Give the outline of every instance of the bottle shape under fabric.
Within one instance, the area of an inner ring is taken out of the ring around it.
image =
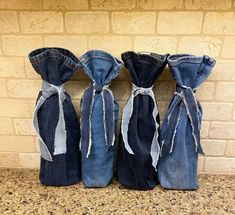
[[[193,190],[198,188],[197,174],[198,154],[204,154],[200,142],[200,131],[202,116],[202,108],[196,97],[196,90],[209,75],[215,63],[214,59],[207,56],[199,56],[201,57],[185,54],[179,54],[175,55],[168,56],[168,64],[172,74],[173,79],[176,81],[176,91],[170,103],[161,128],[161,154],[158,167],[158,178],[162,187],[172,189],[186,189]]]
[[[81,102],[81,141],[82,163],[82,178],[83,182],[86,187],[104,187],[108,185],[112,179],[115,154],[115,147],[114,143],[115,139],[115,132],[117,124],[119,107],[118,103],[114,97],[112,92],[109,88],[110,82],[115,78],[116,78],[122,65],[120,61],[108,53],[97,50],[91,50],[83,55],[80,59],[81,66],[86,74],[91,78],[92,83],[84,93]]]
[[[168,55],[161,55],[153,53],[145,54],[137,53],[130,51],[122,54],[122,59],[126,68],[129,70],[133,86],[132,92],[123,110],[120,143],[118,149],[118,159],[117,164],[118,176],[118,180],[123,186],[131,189],[146,190],[154,188],[157,182],[157,164],[160,151],[160,147],[158,142],[158,138],[160,119],[156,100],[152,88],[155,80],[157,80],[166,65],[166,60]]]
[[[41,183],[44,185],[53,186],[63,186],[78,183],[81,179],[81,153],[79,149],[80,133],[80,128],[76,113],[70,97],[64,90],[63,85],[71,78],[78,68],[79,62],[77,58],[68,50],[61,48],[42,48],[32,51],[29,55],[29,59],[34,69],[43,79],[42,89],[39,93],[35,109],[33,123],[38,137],[41,154],[41,158],[39,178]]]

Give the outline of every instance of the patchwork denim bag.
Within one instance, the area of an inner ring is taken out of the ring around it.
[[[44,48],[35,50],[29,54],[29,58],[33,67],[43,80],[42,88],[39,94],[36,105],[33,122],[39,141],[41,156],[40,175],[39,173],[40,182],[45,185],[56,186],[60,186],[74,184],[81,180],[81,154],[79,148],[80,134],[79,123],[70,96],[65,91],[63,87],[65,82],[68,81],[77,69],[78,59],[68,50],[60,48]]]
[[[176,82],[176,91],[168,108],[161,130],[161,155],[158,167],[158,176],[160,183],[164,188],[175,189],[188,189],[192,190],[198,188],[197,175],[198,154],[204,154],[200,142],[200,131],[202,116],[202,108],[195,95],[196,89],[209,75],[215,63],[215,60],[207,56],[198,57],[196,56],[184,54],[179,54],[175,55],[168,56],[168,62],[173,78]]]
[[[119,106],[109,87],[110,82],[117,76],[122,65],[120,61],[109,54],[105,52],[97,50],[91,50],[83,55],[80,59],[82,68],[92,81],[92,83],[83,95],[81,102],[81,140],[82,162],[82,178],[83,182],[86,187],[106,187],[112,179],[113,173],[113,167],[115,155],[115,149],[114,145],[115,137],[115,132],[117,124]]]
[[[121,140],[119,145],[117,166],[118,170],[118,181],[125,187],[133,189],[146,190],[151,189],[157,184],[157,164],[160,151],[160,148],[158,140],[160,119],[156,100],[152,89],[154,82],[160,75],[166,65],[166,60],[168,55],[159,55],[154,53],[144,54],[129,51],[122,54],[122,58],[124,62],[125,67],[129,70],[133,84],[132,92],[123,110],[121,129]]]

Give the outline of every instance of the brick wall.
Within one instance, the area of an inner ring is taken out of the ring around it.
[[[145,50],[160,53],[190,53],[199,55],[207,54],[217,59],[217,63],[213,72],[209,78],[198,91],[197,95],[202,104],[204,111],[202,127],[202,144],[207,156],[199,158],[199,171],[213,173],[235,173],[235,1],[229,0],[125,0],[63,0],[0,0],[0,31],[1,35],[0,48],[0,167],[39,168],[39,150],[31,123],[35,100],[41,85],[41,80],[32,68],[27,58],[27,54],[34,49],[44,46],[58,46],[67,48],[79,56],[89,49],[101,49],[112,53],[119,58],[121,53],[127,50],[143,51]],[[174,89],[174,84],[167,68],[156,85],[155,90],[162,117],[172,96]],[[72,97],[79,115],[79,101],[85,89],[89,84],[88,78],[79,71],[67,85],[67,90]],[[131,89],[128,72],[123,68],[119,77],[112,84],[112,90],[123,108]]]

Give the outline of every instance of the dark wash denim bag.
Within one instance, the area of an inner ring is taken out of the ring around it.
[[[39,139],[39,143],[41,154],[41,161],[39,178],[41,183],[45,185],[56,186],[61,186],[73,184],[79,182],[81,179],[81,153],[79,149],[80,133],[79,123],[70,96],[64,91],[63,86],[77,70],[78,60],[70,51],[62,48],[43,48],[32,51],[29,55],[29,59],[33,67],[43,80],[42,88],[38,97],[35,110],[33,123]]]
[[[112,80],[118,76],[122,63],[111,55],[105,52],[97,50],[91,50],[83,55],[80,59],[81,66],[85,73],[89,76],[93,83],[85,91],[81,101],[81,140],[82,164],[82,178],[83,182],[86,187],[104,187],[108,185],[112,179],[115,154],[115,147],[114,143],[115,137],[115,133],[118,117],[119,106],[112,92],[109,88],[109,85]]]
[[[202,116],[202,108],[195,95],[196,89],[209,75],[212,69],[215,64],[215,60],[207,56],[203,56],[199,57],[185,54],[176,54],[168,57],[168,64],[172,74],[173,78],[176,82],[176,91],[168,108],[168,110],[165,116],[161,130],[161,154],[158,167],[158,177],[162,187],[172,189],[188,189],[192,190],[198,188],[197,175],[198,154],[204,154],[200,142],[200,131]]]
[[[160,55],[153,53],[143,54],[130,51],[122,54],[122,59],[126,68],[129,70],[133,86],[132,92],[123,110],[120,143],[118,149],[118,159],[117,163],[118,177],[119,182],[125,187],[133,189],[146,190],[154,188],[157,182],[157,164],[160,151],[160,146],[158,142],[158,138],[160,119],[157,105],[152,88],[155,80],[159,77],[166,65],[166,60],[168,55]]]

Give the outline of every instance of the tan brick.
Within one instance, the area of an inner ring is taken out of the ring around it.
[[[12,119],[8,118],[0,118],[0,135],[7,135],[14,134],[14,130],[13,126]]]
[[[40,165],[40,154],[38,153],[19,153],[20,166],[24,168],[29,168],[38,169]]]
[[[119,109],[118,120],[121,120],[122,118],[123,113],[123,109],[126,104],[126,102],[122,101],[120,102],[119,103]]]
[[[81,55],[85,52],[87,51],[87,42],[86,37],[76,36],[46,36],[45,39],[44,45],[50,47],[61,47],[70,50],[75,55]]]
[[[186,0],[185,3],[186,10],[187,9],[208,9],[219,10],[223,10],[231,8],[231,0]]]
[[[113,36],[109,37],[105,36],[106,37],[102,37],[94,36],[96,37],[91,37],[89,40],[89,49],[94,49],[103,50],[111,53],[116,56],[120,57],[121,53],[131,49],[131,40],[129,37],[119,36]]]
[[[16,152],[0,152],[0,167],[18,167],[19,165],[19,154]]]
[[[76,112],[76,114],[78,118],[79,119],[80,119],[81,113],[81,109],[80,108],[81,104],[81,100],[74,100],[74,98],[72,102]]]
[[[201,125],[201,129],[200,134],[201,138],[207,138],[209,133],[209,122],[203,121],[202,121]]]
[[[18,10],[25,9],[42,9],[42,1],[40,0],[6,0],[8,1],[4,0],[0,0],[0,9],[14,9]]]
[[[157,33],[162,34],[199,34],[201,30],[202,21],[203,15],[201,12],[161,12],[158,14],[157,29]]]
[[[219,56],[219,55],[221,48],[222,42],[220,39],[212,37],[183,37],[182,39],[181,37],[179,44],[179,48],[178,52],[181,53],[187,53],[197,55],[203,55],[203,54],[215,57]]]
[[[59,12],[41,11],[43,12],[24,12],[20,13],[20,18],[21,28],[23,33],[59,33],[63,32],[63,19],[62,14],[63,13]]]
[[[217,100],[230,101],[235,101],[235,95],[234,91],[235,87],[235,83],[233,82],[221,82],[219,83],[218,83],[216,91],[216,96],[215,96]]]
[[[172,83],[168,82],[163,82],[158,81],[155,85],[153,90],[156,97],[158,101],[163,101],[161,100],[167,101],[165,100],[170,101],[171,97],[172,99],[173,93],[173,88]]]
[[[0,136],[0,151],[3,152],[34,152],[35,150],[34,138],[33,137],[25,136]]]
[[[17,13],[13,11],[0,11],[0,33],[14,33],[19,32],[19,28],[17,20]]]
[[[0,77],[25,77],[24,64],[24,62],[22,58],[20,57],[0,57]]]
[[[155,32],[155,28],[156,14],[153,12],[113,12],[112,15],[112,28],[115,33],[123,34],[150,34]]]
[[[29,100],[30,116],[33,117],[36,104],[37,98],[33,99],[35,100]]]
[[[199,101],[200,100],[213,100],[214,94],[214,83],[208,82],[204,82],[198,89],[196,94]]]
[[[90,81],[90,79],[80,67],[74,74],[71,79],[72,81],[77,80],[83,80]]]
[[[127,101],[128,98],[131,92],[131,83],[128,81],[112,81],[110,87],[116,99],[121,100]]]
[[[21,100],[13,99],[0,99],[0,117],[29,117],[31,116],[30,111],[29,105],[27,100],[25,100],[19,99]]]
[[[4,79],[0,79],[0,98],[3,98],[8,96],[7,91],[6,85],[6,81]]]
[[[106,12],[94,12],[89,11],[85,12],[67,12],[65,15],[65,21],[66,31],[69,33],[107,33],[109,29],[109,24],[108,13]]]
[[[211,125],[211,127],[209,135],[210,138],[225,139],[235,139],[235,123],[229,122],[212,122]]]
[[[199,156],[198,159],[198,172],[202,172],[204,169],[204,157],[203,156]]]
[[[86,80],[88,81],[69,81],[65,86],[65,88],[68,93],[71,97],[73,99],[81,99],[84,92],[87,87],[88,89],[89,83],[91,81]]]
[[[128,70],[126,70],[128,69],[123,66],[120,71],[119,75],[117,76],[116,80],[128,80],[129,82],[130,78],[130,74]]]
[[[25,56],[29,54],[29,52],[30,52],[35,49],[38,48],[42,47],[42,40],[40,36],[6,36],[2,37],[2,44],[4,53],[8,55]]]
[[[17,135],[35,135],[35,132],[33,128],[33,124],[32,119],[14,119],[14,123],[15,129]]]
[[[32,66],[32,65],[27,57],[25,60],[25,69],[27,78],[37,79],[41,79],[40,75],[36,72]]]
[[[229,141],[228,142],[225,155],[228,156],[233,156],[234,158],[235,154],[235,141],[231,141],[233,140]]]
[[[175,1],[169,0],[157,0],[159,1],[153,0],[137,0],[137,7],[143,9],[181,9],[183,6],[183,0],[173,0]]]
[[[38,80],[9,80],[7,83],[9,97],[14,98],[36,98],[41,88],[42,83]]]
[[[204,27],[203,32],[206,34],[235,34],[235,13],[230,12],[226,13],[220,12],[210,12],[205,15]]]
[[[98,0],[90,0],[92,9],[99,10],[118,10],[127,9],[131,9],[135,8],[135,0],[106,0],[102,1]]]
[[[140,37],[136,37],[134,41],[134,49],[137,51],[147,51],[159,53],[163,54],[168,53],[176,53],[177,38],[173,37],[148,37],[138,36]]]
[[[226,141],[224,140],[202,140],[201,142],[203,150],[206,156],[210,155],[215,156],[213,155],[217,156],[224,155],[226,146]]]
[[[159,110],[160,120],[164,120],[164,117],[168,108],[169,104],[169,102],[158,102],[158,106]]]
[[[39,141],[37,137],[35,137],[35,142],[36,152],[40,152],[40,150]]]
[[[81,10],[88,9],[88,1],[86,0],[65,0],[67,1],[59,0],[44,0],[43,3],[45,9],[53,9],[58,10],[56,9],[63,10]]]
[[[224,43],[222,52],[222,56],[226,58],[235,58],[235,37],[227,37],[224,39]]]
[[[221,173],[234,173],[235,169],[235,158],[217,157],[206,157],[205,164],[205,170],[206,172]]]
[[[208,79],[211,80],[216,80],[223,81],[227,80],[228,81],[235,80],[235,61],[229,61],[223,60],[225,61],[217,61],[215,67],[214,66],[213,70]]]
[[[206,120],[228,120],[232,118],[232,116],[233,104],[229,103],[204,103],[204,102],[200,104],[202,104],[203,112],[203,119]]]
[[[163,80],[172,81],[173,79],[169,68],[168,65],[164,68],[164,69],[162,73],[159,78],[159,80]]]

